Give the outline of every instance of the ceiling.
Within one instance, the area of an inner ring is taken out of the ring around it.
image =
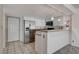
[[[64,14],[64,13],[57,10],[56,9],[44,4],[45,5],[41,4],[8,4],[6,5],[5,3],[4,8],[5,12],[7,16],[38,16],[42,17],[51,16],[59,16]],[[52,4],[52,6],[53,6],[53,5]],[[58,7],[59,7],[59,6],[58,5]]]
[[[64,4],[64,6],[71,10],[73,14],[79,14],[79,4]]]
[[[71,5],[75,8],[79,8],[79,4],[73,4]]]

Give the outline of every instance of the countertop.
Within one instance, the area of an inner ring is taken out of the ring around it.
[[[55,32],[64,31],[68,31],[70,30],[62,29],[54,29],[50,30],[46,29],[32,29],[30,30],[36,31],[47,32]]]
[[[57,29],[53,30],[39,30],[42,32],[54,32],[65,31],[69,31],[69,30]]]

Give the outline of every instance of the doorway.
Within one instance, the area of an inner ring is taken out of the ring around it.
[[[9,16],[8,19],[8,42],[12,42],[15,41],[20,40],[20,19],[17,17],[13,17]]]

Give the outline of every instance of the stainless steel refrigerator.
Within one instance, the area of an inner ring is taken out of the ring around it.
[[[24,40],[24,44],[29,43],[30,39],[30,30],[29,21],[24,20],[26,21],[24,21],[25,29],[25,33]]]

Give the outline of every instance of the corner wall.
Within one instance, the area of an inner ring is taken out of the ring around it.
[[[6,48],[5,47],[5,33],[4,35],[5,31],[4,26],[5,24],[4,23],[5,17],[3,9],[3,5],[0,4],[0,49]]]
[[[24,42],[24,21],[23,17],[20,17],[20,41],[23,42]]]
[[[72,17],[72,40],[71,44],[74,46],[75,46],[79,47],[79,14],[74,14]]]

